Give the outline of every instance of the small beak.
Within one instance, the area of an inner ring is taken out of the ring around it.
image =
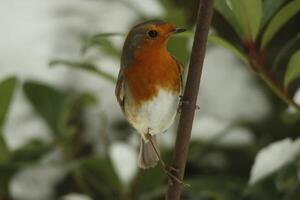
[[[176,28],[170,33],[175,34],[180,33],[186,31],[186,29],[182,28]]]

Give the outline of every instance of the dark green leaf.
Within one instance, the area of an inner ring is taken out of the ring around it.
[[[205,199],[224,200],[228,200],[239,199],[242,197],[242,193],[243,189],[246,185],[247,184],[243,181],[239,180],[235,178],[220,176],[198,176],[188,180],[188,183],[192,186],[186,189],[185,195],[191,198],[196,199]]]
[[[34,108],[43,118],[47,123],[52,130],[53,134],[55,134],[55,141],[62,149],[65,156],[69,158],[73,158],[77,156],[81,155],[83,149],[86,150],[90,148],[84,141],[80,140],[81,135],[83,132],[83,117],[82,112],[84,111],[84,107],[92,103],[95,103],[96,99],[91,94],[87,93],[80,95],[73,94],[69,93],[63,93],[60,91],[43,84],[32,82],[26,82],[24,85],[24,91],[27,97]],[[35,152],[35,148],[42,148],[42,146],[34,146],[34,149],[31,150]],[[41,149],[38,151],[47,151],[47,147],[45,149]]]
[[[67,99],[62,110],[61,111],[59,123],[58,125],[61,137],[59,142],[63,145],[65,152],[68,157],[77,156],[80,152],[86,145],[84,141],[80,140],[81,135],[83,132],[83,116],[84,108],[96,102],[96,98],[92,95],[88,93],[85,93],[80,95],[73,95],[71,94],[67,95]]]
[[[2,131],[0,129],[0,165],[7,162],[8,161],[10,157],[10,153],[8,149],[5,141],[3,135]]]
[[[268,176],[261,180],[257,183],[253,185],[248,186],[248,187],[245,193],[246,199],[264,200],[269,199],[277,199],[280,194],[280,193],[277,189],[274,182],[275,176],[275,174],[271,174],[273,175]]]
[[[291,191],[300,183],[297,175],[298,173],[298,166],[295,161],[294,163],[291,163],[282,168],[278,171],[276,176],[275,179],[275,183],[278,190],[283,193],[288,193]]]
[[[95,158],[91,158],[84,160],[80,161],[73,171],[73,175],[79,187],[84,191],[95,199],[108,199],[106,200],[114,199],[118,199],[118,198],[122,191],[122,185],[118,177],[110,160],[109,159],[99,158],[93,157]]]
[[[52,149],[50,145],[38,140],[33,140],[23,146],[12,152],[12,160],[15,162],[22,162],[35,161],[39,159],[46,153]]]
[[[266,29],[263,35],[261,45],[261,49],[265,49],[265,48],[273,37],[283,25],[287,22],[300,11],[300,1],[294,0],[296,1],[293,1],[284,7],[274,16],[269,24]]]
[[[286,195],[284,199],[283,197],[283,200],[298,200],[300,196],[300,183],[298,183],[296,187],[295,185],[295,188]]]
[[[287,194],[293,191],[295,187],[297,187],[299,181],[298,180],[298,174],[297,176],[298,170],[297,159],[295,159],[295,160],[286,164],[279,169],[261,179],[257,182],[255,184],[251,185],[247,188],[246,195],[249,199],[261,200],[270,199],[276,199],[283,194]]]
[[[0,120],[0,131],[3,128],[6,115],[10,105],[11,101],[15,88],[17,81],[15,77],[12,77],[0,82]]]
[[[167,178],[163,171],[158,167],[155,168],[152,168],[148,170],[140,170],[139,172],[133,181],[131,185],[132,194],[134,194],[134,199],[142,199],[146,196],[152,196],[154,191],[155,193],[167,183]]]
[[[289,84],[296,79],[300,77],[300,50],[293,54],[288,64],[287,69],[285,74],[284,83],[285,87],[288,87]]]
[[[116,82],[116,78],[112,75],[106,72],[100,70],[93,64],[88,62],[80,61],[71,61],[59,59],[53,59],[49,64],[50,66],[63,65],[67,66],[72,68],[85,70],[93,73],[114,83]]]
[[[264,0],[263,5],[263,13],[262,26],[263,28],[270,19],[278,10],[287,0]]]
[[[288,59],[290,58],[293,53],[300,49],[300,35],[297,35],[297,36],[293,38],[286,42],[286,44],[280,49],[278,54],[277,55],[274,60],[274,63],[272,68],[275,72],[275,70],[279,70],[280,67],[286,66],[287,62],[288,64]]]
[[[214,6],[217,11],[221,14],[232,27],[233,28],[235,29],[236,33],[240,36],[244,35],[242,27],[238,22],[234,15],[234,14],[231,9],[228,5],[230,5],[224,0],[215,0],[214,2]]]
[[[18,167],[14,165],[7,164],[5,165],[0,165],[0,197],[7,196],[8,198],[9,194],[9,184],[11,179],[16,172],[17,172],[18,168]]]
[[[25,93],[26,96],[36,111],[38,113],[42,116],[52,130],[55,135],[59,134],[59,127],[61,112],[63,110],[64,104],[66,100],[65,97],[62,92],[59,91],[46,85],[40,83],[28,81],[24,83],[23,89]]]
[[[296,112],[294,113],[283,113],[285,114],[281,115],[281,119],[282,119],[284,123],[289,124],[294,124],[300,122],[300,112]]]

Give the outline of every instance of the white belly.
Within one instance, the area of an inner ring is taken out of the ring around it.
[[[156,97],[148,101],[144,102],[139,106],[134,106],[133,100],[130,95],[126,97],[125,104],[125,114],[128,120],[137,131],[144,137],[145,134],[149,132],[152,135],[166,131],[170,127],[173,122],[176,115],[179,102],[179,94],[177,94],[161,89]]]

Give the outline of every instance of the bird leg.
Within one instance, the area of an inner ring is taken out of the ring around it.
[[[150,129],[148,129],[148,133],[146,134],[146,138],[148,139],[152,146],[155,152],[157,157],[158,157],[160,165],[164,172],[168,177],[171,185],[173,185],[175,181],[183,185],[184,186],[189,186],[189,185],[184,183],[183,181],[178,178],[173,174],[170,172],[174,171],[178,172],[180,170],[170,166],[172,167],[167,167],[161,157],[152,140],[152,135],[150,133]]]
[[[184,105],[188,105],[190,102],[186,100],[183,100],[183,96],[181,95],[179,96],[180,100],[177,110],[178,113],[181,113],[182,111],[183,104]],[[196,110],[200,110],[200,106],[198,105],[196,105],[195,108]]]

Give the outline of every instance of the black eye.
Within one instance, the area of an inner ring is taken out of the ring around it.
[[[158,33],[158,32],[154,30],[150,30],[148,33],[148,35],[152,38],[153,38],[157,37]]]

